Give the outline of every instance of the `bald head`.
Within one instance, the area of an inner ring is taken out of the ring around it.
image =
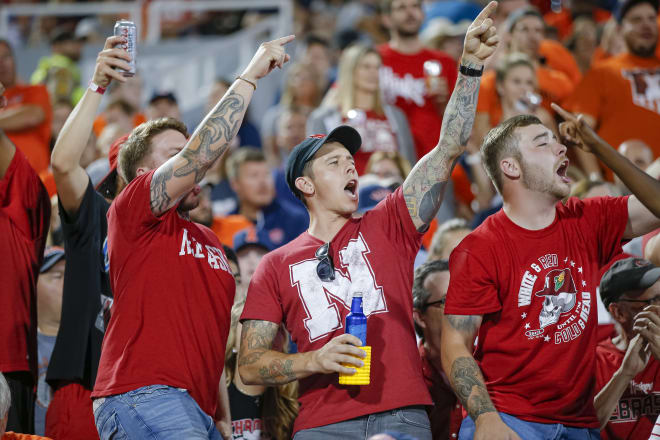
[[[633,140],[628,140],[620,144],[618,151],[642,170],[646,170],[653,161],[653,152],[647,144],[640,140],[632,139]]]

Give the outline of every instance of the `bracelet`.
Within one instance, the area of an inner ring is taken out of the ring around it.
[[[89,85],[89,89],[94,92],[98,93],[102,95],[106,92],[106,88],[102,87],[90,80]]]
[[[239,76],[235,79],[237,80],[241,80],[246,82],[251,85],[254,89],[256,92],[257,87],[255,83],[242,77],[243,76]]]
[[[476,77],[481,77],[483,73],[484,68],[483,64],[480,69],[474,69],[461,64],[459,68],[460,73],[465,76]]]

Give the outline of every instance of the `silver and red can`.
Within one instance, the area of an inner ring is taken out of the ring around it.
[[[131,77],[136,74],[137,42],[137,30],[136,26],[133,22],[126,20],[118,20],[114,27],[114,36],[120,36],[126,38],[126,43],[119,46],[128,52],[131,57],[131,61],[129,63],[132,69],[128,70],[117,68],[117,70],[124,76]]]

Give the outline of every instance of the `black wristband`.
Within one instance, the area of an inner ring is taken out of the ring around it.
[[[481,77],[483,73],[484,68],[483,64],[480,69],[474,69],[461,64],[459,68],[459,72],[463,75],[465,76],[476,77]]]

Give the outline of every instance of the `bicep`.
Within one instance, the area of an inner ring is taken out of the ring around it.
[[[171,158],[157,169],[152,177],[150,189],[150,204],[152,212],[156,217],[160,216],[176,205],[181,199],[188,192],[201,180],[208,168],[208,166],[199,163],[195,153],[186,148]]]
[[[636,196],[632,195],[628,198],[628,220],[624,234],[624,238],[629,239],[643,235],[660,227],[660,219],[654,215],[651,211],[642,204]]]
[[[462,344],[471,352],[476,337],[482,322],[482,315],[455,315],[447,314],[444,318],[442,326],[443,340],[446,339],[449,344]]]
[[[269,321],[257,320],[247,320],[242,323],[242,328],[240,348],[241,355],[249,353],[254,350],[271,350],[279,327],[278,324]]]

